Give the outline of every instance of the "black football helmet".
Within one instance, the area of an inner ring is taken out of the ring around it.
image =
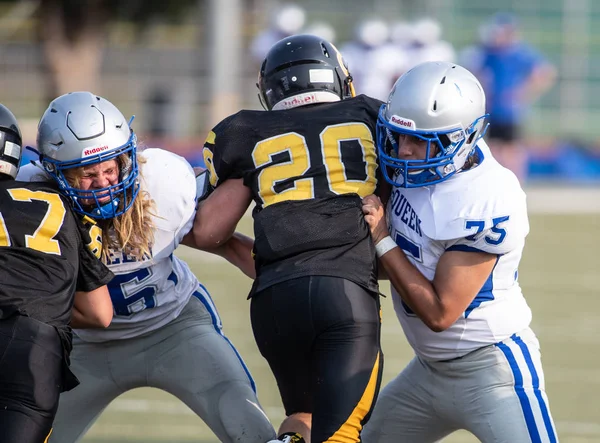
[[[22,154],[22,136],[16,118],[6,106],[0,104],[0,173],[14,179],[16,178],[20,165]]]
[[[276,110],[287,109],[310,104],[336,101],[354,97],[355,93],[351,76],[341,54],[333,44],[315,35],[301,34],[290,36],[281,40],[271,47],[260,69],[257,86],[259,90],[259,98],[264,108],[268,110]]]

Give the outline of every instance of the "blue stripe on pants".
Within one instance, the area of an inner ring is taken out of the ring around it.
[[[256,387],[255,382],[252,377],[249,370],[235,347],[228,338],[222,333],[222,323],[215,306],[209,293],[203,285],[199,284],[201,291],[195,291],[192,295],[202,302],[211,316],[212,322],[215,329],[229,344],[237,356],[249,380],[253,391],[256,393]]]
[[[532,376],[532,384],[534,392],[539,404],[545,426],[548,433],[548,436],[551,443],[556,443],[557,439],[546,403],[539,388],[539,378],[530,353],[525,342],[518,336],[515,333],[511,338],[515,341],[521,350]]]
[[[512,370],[515,382],[515,390],[519,399],[523,412],[525,418],[526,424],[532,443],[542,443],[540,436],[535,420],[529,399],[524,389],[523,382],[523,377],[520,369],[512,351],[505,343],[499,342],[496,345],[504,354]]]

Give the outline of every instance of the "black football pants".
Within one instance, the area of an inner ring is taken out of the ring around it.
[[[5,443],[44,443],[50,433],[58,405],[59,395],[62,389],[63,350],[58,333],[54,327],[22,315],[14,315],[10,318],[0,320],[0,442]]]
[[[259,350],[268,362],[276,379],[287,415],[301,412],[312,413],[312,424],[311,443],[332,442],[352,443],[360,441],[360,432],[369,417],[379,391],[383,366],[383,357],[380,346],[380,307],[378,294],[372,293],[348,280],[325,276],[309,276],[286,281],[267,288],[253,295],[251,303],[251,317],[254,334]]]

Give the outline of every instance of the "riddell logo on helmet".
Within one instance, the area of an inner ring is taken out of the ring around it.
[[[109,147],[105,145],[105,146],[96,147],[92,148],[87,148],[83,151],[82,156],[87,156],[99,153],[109,149]]]
[[[317,103],[317,96],[313,93],[307,93],[303,94],[297,95],[282,101],[282,107],[287,108],[292,108],[308,104]]]
[[[392,115],[390,122],[391,123],[397,126],[413,130],[417,129],[416,128],[414,121],[400,117],[396,115]]]

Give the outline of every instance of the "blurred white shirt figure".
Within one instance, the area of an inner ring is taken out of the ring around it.
[[[253,58],[260,63],[265,57],[267,53],[275,43],[284,38],[297,33],[303,28],[306,18],[306,12],[304,8],[294,3],[285,3],[275,10],[271,16],[269,27],[255,37],[250,46],[250,52]]]
[[[387,23],[379,19],[369,19],[359,24],[356,30],[355,39],[343,45],[340,50],[348,65],[353,78],[357,94],[364,94],[382,100],[386,99],[390,89],[406,62],[404,54],[389,42],[390,29]]]
[[[410,49],[414,39],[414,34],[415,30],[413,25],[411,23],[404,21],[396,21],[391,25],[391,29],[390,36],[391,42],[399,48],[407,51]]]
[[[454,62],[456,58],[456,53],[452,44],[447,41],[441,39],[442,33],[442,26],[437,20],[427,17],[419,20],[414,25],[412,35],[412,42],[409,59],[411,67],[429,61],[435,61]]]
[[[336,37],[336,32],[334,28],[329,24],[325,22],[319,21],[320,22],[315,22],[307,26],[302,32],[304,34],[308,34],[317,36],[334,44]]]

